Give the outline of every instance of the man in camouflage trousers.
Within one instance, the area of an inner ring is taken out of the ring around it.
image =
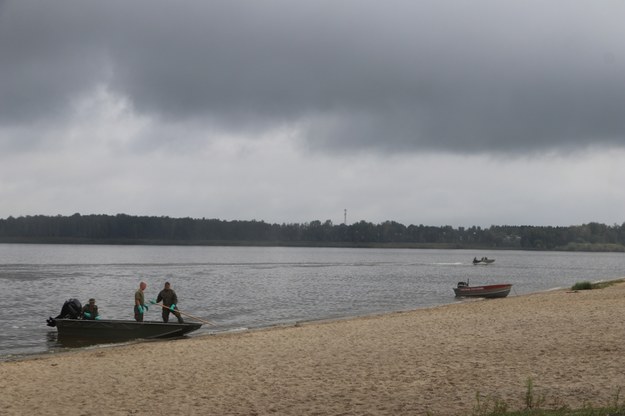
[[[156,300],[156,303],[162,301],[163,306],[165,306],[162,310],[162,316],[163,322],[168,322],[169,318],[169,314],[172,313],[177,317],[179,323],[185,323],[181,315],[176,306],[178,302],[176,293],[171,287],[170,282],[165,282],[164,289],[160,291]]]

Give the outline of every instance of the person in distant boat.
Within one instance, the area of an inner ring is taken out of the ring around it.
[[[83,319],[90,320],[96,320],[100,319],[98,310],[98,306],[94,303],[96,302],[94,298],[90,298],[88,302],[82,309],[81,315]]]
[[[162,316],[163,322],[167,323],[169,319],[169,314],[172,313],[177,317],[179,323],[185,323],[181,315],[176,306],[178,302],[177,296],[175,292],[171,287],[170,282],[165,282],[164,289],[160,291],[154,304],[162,301],[163,306],[162,312]]]
[[[143,322],[144,312],[148,310],[148,308],[145,304],[144,291],[147,287],[146,283],[142,281],[139,286],[139,288],[135,293],[135,298],[134,315],[136,322]]]

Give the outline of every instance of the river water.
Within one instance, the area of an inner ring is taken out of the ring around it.
[[[91,296],[95,298],[104,319],[133,319],[134,292],[141,280],[147,281],[146,299],[154,298],[168,280],[178,294],[180,310],[215,323],[212,327],[206,325],[192,335],[292,324],[301,321],[341,318],[421,308],[457,302],[452,289],[458,281],[469,279],[472,284],[513,283],[511,296],[571,286],[577,282],[615,279],[625,276],[625,253],[585,253],[455,250],[242,247],[64,245],[0,244],[0,284],[4,294],[0,311],[0,360],[31,354],[53,353],[67,348],[57,342],[56,329],[45,325],[46,317],[58,315],[65,300],[77,297],[84,305]],[[484,256],[497,259],[492,265],[472,266],[472,258]],[[155,306],[146,313],[146,320],[160,320],[160,311]]]

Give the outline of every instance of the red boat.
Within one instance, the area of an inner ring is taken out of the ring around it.
[[[456,288],[453,289],[455,293],[456,297],[469,297],[492,298],[502,298],[507,297],[513,284],[502,284],[478,286],[470,286],[468,282],[459,282]]]

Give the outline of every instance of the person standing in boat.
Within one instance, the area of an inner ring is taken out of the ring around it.
[[[162,301],[163,304],[162,315],[163,322],[167,323],[169,319],[169,314],[172,313],[177,317],[179,323],[185,323],[181,315],[176,306],[178,302],[177,296],[175,292],[171,287],[170,282],[165,282],[164,289],[160,291],[155,302],[156,303]]]
[[[96,302],[94,298],[90,298],[88,302],[82,309],[81,315],[83,319],[90,320],[95,320],[100,319],[98,310],[98,306],[94,303]]]
[[[148,308],[145,304],[144,291],[147,287],[146,283],[142,281],[139,286],[139,289],[135,293],[135,298],[134,315],[136,322],[143,322],[144,312],[148,310]]]

